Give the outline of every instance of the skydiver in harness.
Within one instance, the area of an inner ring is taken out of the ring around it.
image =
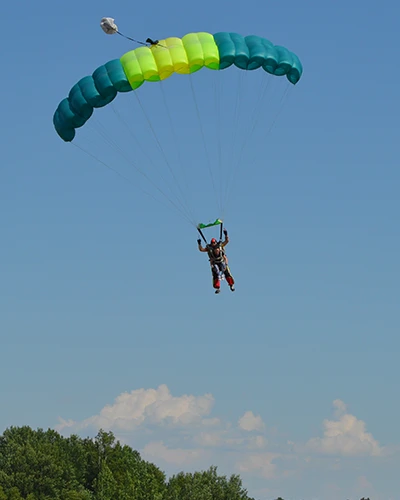
[[[227,282],[230,287],[231,291],[235,291],[234,280],[228,265],[228,260],[224,248],[229,242],[228,234],[226,229],[224,229],[225,241],[218,241],[214,238],[211,239],[210,243],[203,247],[199,238],[197,241],[199,251],[208,253],[212,273],[213,281],[213,285],[216,294],[220,293],[220,274],[224,275]]]

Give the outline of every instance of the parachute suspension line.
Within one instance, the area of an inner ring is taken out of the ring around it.
[[[257,101],[254,107],[252,115],[251,123],[251,127],[249,127],[247,135],[244,141],[240,155],[242,155],[245,148],[251,136],[255,129],[260,117],[262,108],[261,105],[264,99],[270,85],[271,78],[263,78],[261,84],[260,92],[259,92]],[[265,82],[265,85],[262,84]]]
[[[292,85],[288,82],[279,102],[279,108],[273,116],[272,121],[266,132],[263,136],[264,140],[266,140],[274,127],[276,123],[278,118],[282,111],[289,91],[291,86]],[[254,121],[252,129],[254,131],[260,118],[261,114],[261,103],[262,99],[258,99],[258,112],[254,118]],[[241,149],[237,164],[235,166],[235,171],[238,168],[245,148],[245,143]],[[247,162],[247,167],[254,165],[257,155],[255,155],[252,160]],[[263,99],[269,86],[269,82],[265,87],[263,93]],[[227,200],[227,204],[230,202]],[[246,142],[249,138],[248,136]]]
[[[172,177],[175,182],[178,189],[180,193],[184,201],[185,197],[178,181],[169,162],[164,150],[157,135],[149,117],[148,116],[140,99],[137,91],[133,92],[146,119],[154,137],[165,162]],[[180,199],[179,202],[184,208],[187,213],[188,209],[185,206],[185,200],[183,203]],[[197,225],[193,219],[192,224]]]
[[[154,162],[153,162],[151,158],[143,147],[141,142],[138,139],[130,126],[113,104],[112,102],[110,105],[114,113],[117,118],[126,128],[133,139],[135,143],[138,148],[147,159],[150,164],[155,168]],[[162,177],[163,181],[165,180]]]
[[[98,121],[94,116],[92,121],[89,125],[103,138],[105,142],[109,144],[113,150],[120,154],[125,161],[130,165],[152,185],[161,195],[165,197],[167,201],[175,207],[181,214],[181,215],[193,225],[195,225],[194,221],[192,221],[183,208],[178,206],[178,204],[171,199],[144,171],[138,167],[134,161],[130,157],[126,155],[124,150],[111,138],[109,137],[106,129],[103,124]],[[99,130],[94,127],[94,123],[98,124]],[[90,155],[94,158],[97,159],[97,157],[88,153]],[[150,194],[143,190],[141,190],[147,194]],[[100,160],[99,161],[104,164],[106,164]],[[111,168],[113,170],[117,171]]]
[[[197,117],[198,119],[201,132],[202,140],[206,156],[208,168],[210,174],[214,195],[216,199],[217,204],[217,208],[221,211],[221,204],[218,198],[215,183],[214,177],[212,171],[210,157],[208,152],[207,145],[205,137],[200,113],[196,97],[193,83],[191,74],[189,74],[189,78],[192,95],[196,110]]]
[[[232,171],[231,167],[234,163],[235,157],[235,147],[238,143],[239,115],[239,111],[241,107],[242,100],[239,98],[242,94],[242,90],[244,75],[245,72],[239,71],[240,72],[235,72],[237,76],[237,86],[233,117],[232,121],[233,127],[232,142],[230,147],[231,153],[231,158],[228,164],[228,169],[226,177],[225,189],[223,207],[224,205],[224,210],[222,216],[222,220],[225,216],[225,212],[229,195],[231,180],[232,182]]]
[[[280,107],[272,123],[271,124],[269,131],[273,128],[278,118],[282,112],[287,101],[290,93],[292,89],[292,85],[288,82],[286,84],[286,88],[280,100]]]
[[[150,165],[156,170],[156,166],[150,156],[142,145],[141,141],[139,141],[132,129],[126,120],[122,116],[111,102],[111,107],[117,118],[126,128],[133,139],[138,148],[147,159]],[[182,210],[186,212],[189,219],[190,219],[190,214],[182,204],[179,199],[176,195],[171,189],[168,185],[162,174],[158,174],[162,177],[161,178],[169,190],[172,196],[176,198],[176,203],[180,203]],[[191,223],[195,224],[193,219]],[[167,197],[165,193],[163,195]]]
[[[106,129],[102,123],[98,121],[96,117],[93,117],[92,122],[87,125],[91,126],[100,136],[113,150],[121,155],[128,164],[129,164],[143,176],[147,179],[150,180],[143,170],[140,169],[132,159],[128,156],[120,145],[113,139],[109,137],[108,133]],[[99,129],[98,131],[94,125],[95,123]]]
[[[222,148],[222,139],[221,116],[221,78],[219,78],[218,72],[214,72],[213,78],[214,82],[214,92],[215,104],[214,108],[216,113],[216,118],[215,123],[216,127],[217,149],[218,162],[219,180],[219,198],[221,205],[221,217],[224,218],[223,211],[224,213],[223,198],[223,185],[225,176],[223,171]]]
[[[124,151],[115,140],[110,137],[107,130],[102,123],[98,121],[97,117],[93,117],[90,123],[88,123],[88,127],[92,128],[113,150],[121,155],[129,164],[133,165],[135,169],[139,170],[137,166],[134,164],[133,160],[126,155]]]
[[[74,142],[70,142],[72,145],[86,154],[100,163],[108,169],[112,171],[129,183],[132,184],[131,180],[122,174],[117,170],[109,165],[105,162],[94,155],[90,152],[85,149]]]
[[[117,170],[111,166],[107,163],[100,159],[89,151],[88,151],[74,142],[71,142],[72,145],[80,150],[96,161],[115,173],[126,181],[131,185],[137,187],[130,179],[122,174]],[[181,217],[187,222],[191,225],[193,225],[193,223],[187,216],[173,201],[166,197],[167,201],[176,209]],[[146,176],[142,171],[138,170],[140,174],[142,174],[162,195],[167,196]],[[146,191],[139,187],[141,191],[150,197],[155,201],[161,203],[165,205],[166,204],[161,202],[150,193]]]
[[[86,125],[96,132],[103,140],[106,143],[117,153],[157,190],[168,202],[171,205],[193,226],[196,226],[196,222],[193,217],[182,203],[181,201],[168,185],[159,172],[157,174],[163,179],[173,198],[167,194],[164,190],[141,169],[137,165],[122,147],[112,138],[110,133],[104,125],[98,120],[96,116],[93,116],[91,121]],[[142,146],[132,130],[116,108],[112,102],[111,104],[111,108],[114,112],[116,117],[121,121],[132,136],[140,149],[143,151]],[[147,153],[150,163],[156,168],[154,164]],[[152,196],[141,188],[143,192],[152,197]],[[97,159],[93,154],[92,156]]]
[[[230,165],[234,163],[234,160],[236,156],[235,151],[235,147],[239,141],[238,133],[239,127],[238,125],[239,121],[239,112],[242,106],[243,99],[240,98],[246,94],[243,91],[244,82],[243,81],[246,73],[242,71],[236,73],[237,77],[237,86],[235,104],[234,110],[233,125],[234,123],[233,131],[231,153],[231,158]]]
[[[244,151],[250,138],[253,134],[261,114],[262,107],[261,105],[263,101],[271,82],[271,78],[262,78],[260,92],[258,93],[257,100],[252,111],[249,125],[247,128],[247,132],[244,137],[240,150],[236,157],[236,161],[234,165],[235,172],[242,160]]]
[[[292,88],[292,85],[288,82],[287,82],[285,90],[282,95],[279,104],[279,108],[274,117],[271,123],[269,128],[267,129],[266,136],[270,134],[274,127],[281,113],[282,113],[287,101]],[[255,157],[249,164],[251,165],[255,163],[256,159]]]
[[[279,108],[276,113],[272,121],[270,126],[267,131],[267,135],[271,132],[284,108],[288,98],[292,85],[288,82],[287,81],[286,86],[286,87],[280,100],[279,104]]]
[[[137,90],[134,94],[140,108],[148,124],[150,130],[156,143],[158,149],[162,157],[175,184],[179,189],[179,184],[173,172],[170,164],[152,123],[150,118],[145,109],[137,92]],[[185,205],[185,202],[181,200],[178,194],[174,192],[168,184],[164,177],[160,174],[161,177],[167,186],[172,195],[176,198],[177,202],[181,205],[182,209],[188,214],[189,211]],[[154,162],[152,161],[147,153],[145,153],[150,160],[150,161],[154,166]],[[192,222],[194,225],[195,223],[193,220]],[[191,216],[187,215],[189,218]]]
[[[184,166],[182,158],[182,154],[180,144],[178,140],[178,136],[176,130],[170,111],[165,93],[164,87],[164,83],[162,80],[158,86],[160,89],[162,95],[163,101],[167,114],[173,138],[174,143],[174,147],[177,153],[178,157],[178,161],[184,184],[183,188],[186,192],[190,192],[187,179],[185,166]],[[194,222],[197,219],[193,211],[190,206],[187,202],[187,198],[184,196],[184,200],[187,205],[187,209]]]
[[[239,141],[237,141],[239,148],[232,163],[233,164],[226,192],[226,204],[228,205],[233,182],[235,178],[240,165],[243,160],[244,152],[252,135],[253,135],[260,117],[262,114],[262,103],[269,88],[270,87],[271,79],[261,71],[256,75],[260,75],[259,91],[255,94],[257,99],[251,108],[249,102],[250,112],[248,123],[246,123],[246,129],[243,133],[243,139],[239,145]],[[245,72],[246,76],[249,72]],[[250,82],[248,82],[249,86]]]

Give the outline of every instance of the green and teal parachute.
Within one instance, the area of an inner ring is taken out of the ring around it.
[[[53,117],[54,126],[59,136],[67,143],[74,140],[76,129],[83,126],[92,115],[94,108],[101,108],[113,101],[118,92],[127,92],[137,89],[146,81],[155,82],[161,81],[169,77],[174,73],[183,74],[191,74],[205,67],[212,70],[222,70],[233,65],[242,70],[254,70],[261,68],[271,75],[286,76],[289,82],[294,85],[298,82],[302,74],[302,66],[298,57],[286,48],[274,45],[267,39],[252,35],[244,37],[236,33],[220,32],[213,35],[205,32],[187,34],[181,38],[173,37],[161,40],[156,45],[140,47],[126,53],[119,59],[112,60],[97,68],[91,76],[86,76],[73,86],[67,98],[63,99],[58,106]]]

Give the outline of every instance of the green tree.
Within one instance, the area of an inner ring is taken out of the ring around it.
[[[23,498],[20,493],[19,489],[16,487],[12,487],[9,492],[8,499],[9,500],[23,500]]]
[[[57,500],[60,492],[65,484],[71,481],[71,466],[65,463],[61,447],[62,437],[53,430],[44,431],[40,429],[36,432],[26,426],[19,428],[12,427],[6,430],[0,440],[0,467],[3,473],[0,480],[2,485],[9,489],[16,487],[24,499],[32,492],[40,498]]]
[[[99,474],[96,480],[94,485],[95,495],[96,500],[114,500],[114,496],[116,489],[116,485],[115,480],[112,473],[110,469],[104,460],[101,465]]]
[[[250,500],[239,476],[233,474],[228,480],[226,476],[218,475],[216,467],[211,467],[206,471],[185,474],[181,472],[167,481],[164,473],[156,465],[142,459],[139,453],[128,446],[122,446],[111,432],[104,432],[101,428],[94,440],[87,438],[83,439],[75,435],[65,438],[53,430],[33,430],[28,427],[10,427],[0,437],[0,500],[202,500]]]
[[[217,475],[217,467],[213,466],[206,471],[191,473],[180,473],[170,478],[165,496],[165,500],[255,500],[248,497],[247,492],[243,487],[239,476],[233,474],[229,480],[224,476]]]
[[[81,488],[74,490],[63,491],[61,495],[61,500],[91,500],[94,498],[92,493],[88,491]]]

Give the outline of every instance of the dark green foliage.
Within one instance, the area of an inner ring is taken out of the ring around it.
[[[191,473],[180,473],[174,476],[169,480],[165,497],[165,500],[255,500],[248,497],[247,492],[242,486],[240,476],[232,475],[229,480],[224,476],[217,476],[217,467],[211,467],[208,471]]]
[[[239,476],[233,475],[228,479],[224,476],[218,476],[216,467],[212,467],[207,471],[190,474],[181,473],[167,480],[165,474],[155,465],[143,460],[138,452],[116,441],[113,433],[100,430],[95,439],[83,439],[75,435],[65,438],[53,430],[33,430],[27,427],[9,427],[0,438],[0,500],[252,500],[243,487]]]

